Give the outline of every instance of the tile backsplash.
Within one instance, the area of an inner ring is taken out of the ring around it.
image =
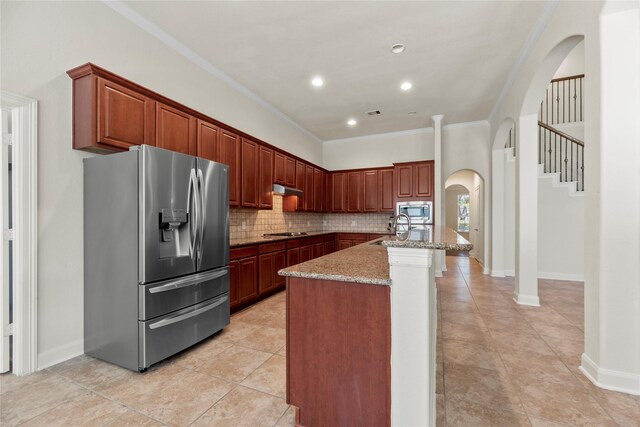
[[[241,239],[259,237],[266,233],[273,233],[291,231],[300,231],[304,232],[315,231],[370,232],[386,232],[390,215],[386,213],[382,214],[338,214],[308,213],[300,212],[290,213],[282,211],[282,196],[273,195],[273,210],[237,209],[230,209],[230,239]]]

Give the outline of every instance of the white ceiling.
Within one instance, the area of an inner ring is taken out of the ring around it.
[[[125,1],[127,5],[240,84],[288,116],[302,127],[322,140],[328,140],[420,128],[431,126],[431,115],[444,114],[447,124],[487,119],[514,63],[544,6],[542,1],[406,2],[402,1],[236,2],[159,2]],[[325,80],[325,86],[317,90],[310,85],[310,78],[320,74]],[[406,51],[398,56],[389,52],[394,43],[405,43]],[[405,79],[413,82],[413,89],[403,93],[398,87]],[[359,121],[356,127],[346,127],[346,120],[352,117]],[[364,112],[379,109],[383,115],[371,117]]]

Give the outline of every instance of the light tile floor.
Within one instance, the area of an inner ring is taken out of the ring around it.
[[[437,356],[438,425],[461,426],[502,425],[507,426],[617,425],[640,426],[640,397],[606,391],[593,386],[578,370],[582,348],[583,291],[580,282],[540,281],[541,308],[519,307],[512,302],[513,279],[496,279],[481,274],[481,268],[475,261],[461,257],[447,257],[449,271],[439,281],[439,322]],[[232,317],[231,324],[220,334],[140,374],[128,371],[86,356],[81,356],[27,377],[0,375],[0,425],[57,426],[289,426],[294,425],[294,408],[285,403],[285,293],[280,293]]]
[[[448,272],[437,280],[439,300],[439,314],[437,356],[437,388],[438,424],[450,426],[482,426],[486,425],[515,426],[640,426],[640,397],[608,391],[594,386],[578,369],[583,348],[583,287],[581,282],[539,280],[540,308],[515,305],[512,298],[514,283],[512,278],[500,279],[482,275],[480,265],[468,257],[447,257]]]

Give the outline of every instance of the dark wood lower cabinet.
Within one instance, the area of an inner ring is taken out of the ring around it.
[[[383,234],[351,233],[329,233],[324,235],[306,237],[232,248],[230,254],[230,290],[231,310],[235,311],[254,303],[284,288],[286,283],[285,277],[278,275],[278,270],[304,262],[383,236]]]
[[[386,427],[391,424],[391,343],[390,286],[384,286],[311,279],[287,277],[287,319],[286,332],[287,402],[298,408],[296,426],[351,426]]]

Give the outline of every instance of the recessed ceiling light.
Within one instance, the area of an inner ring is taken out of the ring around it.
[[[311,82],[312,85],[316,87],[320,87],[323,86],[324,82],[322,78],[320,77],[314,77]]]
[[[350,119],[347,121],[347,125],[350,126],[355,126],[357,123],[358,122],[354,119]]]
[[[408,82],[403,82],[400,87],[402,89],[400,90],[406,91],[410,90],[412,87],[412,83]]]
[[[405,49],[405,45],[400,43],[396,44],[394,44],[391,48],[391,52],[395,54],[397,54],[402,53]]]

